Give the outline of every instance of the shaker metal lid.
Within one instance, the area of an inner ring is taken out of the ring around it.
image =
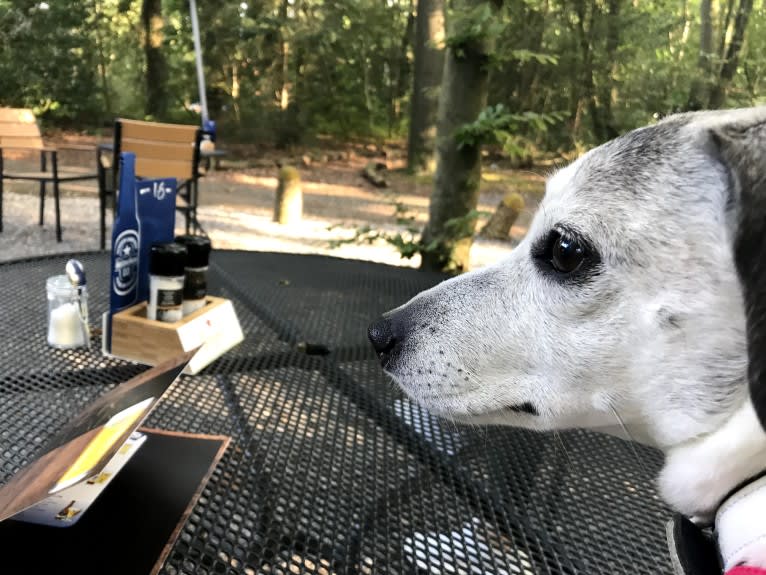
[[[149,273],[153,275],[171,277],[179,277],[184,276],[184,271],[186,263],[188,251],[186,246],[172,242],[170,243],[156,243],[151,246],[149,268]]]
[[[181,235],[176,237],[175,241],[186,246],[188,251],[188,255],[186,265],[187,267],[196,268],[208,266],[209,261],[209,257],[212,247],[210,239],[204,236],[192,235]]]

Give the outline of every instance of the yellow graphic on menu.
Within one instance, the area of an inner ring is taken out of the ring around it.
[[[88,479],[86,482],[89,485],[96,485],[105,483],[111,476],[111,474],[102,472]],[[122,447],[119,452],[122,452],[125,446]]]
[[[55,517],[56,520],[63,521],[70,521],[81,512],[81,509],[73,507],[77,501],[72,500],[65,508],[58,512],[58,513]]]
[[[83,451],[75,462],[64,474],[49,493],[53,493],[70,486],[91,475],[96,464],[102,459],[104,455],[114,444],[118,440],[141,419],[154,400],[152,397],[130,407],[113,416],[103,427]]]

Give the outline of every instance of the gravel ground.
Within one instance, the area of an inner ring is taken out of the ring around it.
[[[36,196],[28,194],[4,192],[3,197],[3,230],[0,234],[0,261],[5,261],[49,254],[99,249],[98,200],[94,197],[66,197],[61,199],[63,236],[62,243],[56,243],[54,210],[52,201],[46,201],[45,226],[38,226],[38,201]]]
[[[330,242],[353,237],[357,227],[340,225],[333,221],[307,218],[298,226],[282,226],[272,222],[269,216],[249,212],[241,207],[221,206],[202,206],[199,211],[199,219],[217,248],[299,253],[310,253],[373,261],[394,265],[419,266],[419,257],[404,261],[394,248],[381,241],[370,244],[346,244],[336,248],[330,248]],[[3,231],[0,235],[0,261],[5,261],[42,255],[98,249],[98,200],[91,197],[70,197],[62,199],[62,213],[63,239],[62,243],[56,243],[53,206],[46,206],[45,226],[37,226],[38,208],[37,198],[28,194],[5,193],[3,200]],[[511,251],[508,243],[478,240],[472,251],[472,265],[477,268],[501,257]],[[396,226],[384,226],[391,231],[397,231]]]

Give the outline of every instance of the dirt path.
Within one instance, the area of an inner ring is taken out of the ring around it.
[[[277,170],[274,160],[260,157],[255,161],[240,158],[230,161],[230,168],[211,172],[201,180],[199,219],[217,247],[255,250],[326,254],[417,267],[420,259],[403,260],[392,246],[381,240],[372,243],[346,244],[333,248],[330,243],[353,238],[358,229],[367,226],[393,233],[406,233],[407,227],[421,228],[426,221],[432,182],[427,178],[410,177],[395,168],[401,167],[401,160],[386,158],[392,169],[388,174],[390,187],[383,190],[375,188],[361,177],[361,170],[370,158],[349,154],[338,160],[323,160],[300,166],[304,199],[304,218],[299,226],[281,226],[271,221]],[[46,227],[36,225],[38,204],[35,186],[5,182],[4,231],[0,236],[0,261],[40,254],[98,248],[98,203],[95,193],[66,193],[62,201],[64,243],[56,244],[54,236],[52,202],[47,202]],[[512,230],[510,242],[477,241],[471,255],[472,267],[484,265],[508,253],[514,244],[523,237],[531,214],[541,196],[543,176],[530,172],[499,171],[489,168],[484,174],[479,210],[490,214],[507,190],[516,190],[523,194],[527,203],[528,213],[522,215]],[[255,163],[262,167],[246,167]]]

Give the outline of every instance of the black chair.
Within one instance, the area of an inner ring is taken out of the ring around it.
[[[59,145],[53,147],[45,145],[35,117],[30,109],[0,108],[0,232],[2,232],[2,218],[3,182],[7,180],[39,182],[39,225],[43,226],[46,189],[48,183],[52,184],[55,208],[56,236],[58,242],[62,241],[60,197],[60,185],[65,184],[67,188],[90,192],[95,191],[95,187],[83,186],[81,182],[89,180],[100,181],[103,175],[98,150],[95,146]],[[59,152],[63,150],[96,153],[96,168],[60,165]],[[31,153],[39,154],[39,170],[30,170],[26,167],[17,166],[11,167],[5,165],[4,150],[18,152],[23,156]]]

